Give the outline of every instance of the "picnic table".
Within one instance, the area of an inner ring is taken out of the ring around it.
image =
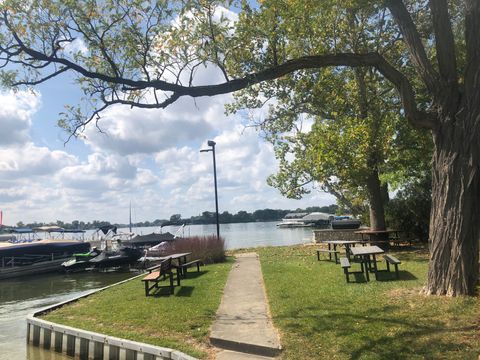
[[[187,269],[191,266],[197,266],[197,272],[201,271],[200,270],[200,265],[204,265],[203,261],[199,259],[195,259],[187,262],[187,258],[192,252],[186,252],[184,253],[176,253],[168,255],[161,257],[157,257],[156,260],[162,261],[169,258],[176,261],[176,264],[171,265],[178,270],[181,277],[186,278],[187,273]],[[149,268],[150,269],[154,269],[160,265]]]
[[[361,240],[327,240],[319,242],[328,245],[328,251],[332,250],[331,247],[333,244],[333,251],[336,252],[337,250],[337,246],[344,246],[346,250],[346,254],[349,259],[350,257],[350,248],[353,246],[357,244],[365,244],[365,241]]]
[[[355,234],[359,234],[362,236],[362,240],[367,241],[374,242],[387,241],[400,238],[399,237],[398,232],[400,231],[393,229],[382,230],[378,230],[364,229],[365,230],[361,230],[355,231]],[[369,237],[367,238],[369,239],[364,239],[364,235]]]
[[[377,269],[376,255],[384,253],[384,250],[374,244],[373,246],[351,247],[350,251],[353,256],[359,258],[362,264],[362,269],[365,274],[366,280],[369,281],[369,272],[374,272],[377,278],[378,267]],[[371,266],[373,262],[373,267]]]

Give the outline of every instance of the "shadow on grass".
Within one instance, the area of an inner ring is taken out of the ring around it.
[[[175,294],[176,297],[191,297],[193,292],[194,288],[193,286],[180,286],[180,288]]]
[[[159,297],[166,296],[170,296],[172,295],[169,286],[159,286],[159,287],[155,289],[150,291],[150,295],[148,296]]]
[[[319,339],[332,337],[335,342],[334,347],[348,359],[365,359],[374,358],[391,359],[409,359],[413,353],[416,357],[426,358],[449,358],[476,359],[474,349],[466,347],[463,338],[473,335],[478,330],[478,326],[465,324],[448,325],[440,321],[433,319],[412,318],[408,319],[399,314],[404,308],[400,305],[391,305],[375,308],[358,308],[356,311],[347,307],[339,308],[327,312],[321,307],[307,307],[273,319],[284,322],[286,328],[302,337],[314,337]]]
[[[390,271],[390,272],[383,270],[382,270],[377,273],[377,281],[397,281],[401,280],[408,281],[413,281],[419,279],[409,271],[402,270],[399,270],[399,279],[397,279],[397,278],[394,271]]]
[[[392,252],[398,254],[398,258],[403,262],[412,262],[427,263],[429,259],[429,257],[428,252],[424,249],[398,251],[397,249],[392,249],[393,250]]]
[[[208,270],[202,270],[199,272],[195,271],[189,272],[186,273],[186,277],[183,279],[195,279],[204,275],[208,273]]]
[[[362,272],[356,272],[354,273],[350,273],[350,283],[367,283],[367,280],[364,273]],[[352,278],[353,275],[354,281],[351,280]]]

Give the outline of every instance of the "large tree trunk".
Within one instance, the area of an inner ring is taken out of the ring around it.
[[[370,228],[373,230],[385,230],[385,222],[384,201],[384,197],[382,191],[381,183],[379,178],[378,171],[374,169],[367,180],[367,187],[369,200],[370,210]]]
[[[432,208],[430,222],[430,259],[427,283],[425,289],[426,293],[431,294],[457,296],[455,295],[474,295],[479,273],[480,210],[480,104],[479,91],[476,99],[472,98],[463,105],[463,110],[450,118],[444,116],[438,129],[433,132],[434,143],[432,193]]]

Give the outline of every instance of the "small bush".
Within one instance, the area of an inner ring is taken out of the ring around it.
[[[191,257],[195,259],[200,259],[205,263],[217,263],[225,261],[225,241],[223,237],[218,238],[213,235],[209,236],[195,236],[184,238],[180,238],[167,244],[165,251],[166,255],[175,253],[190,252],[192,253]]]
[[[431,207],[431,177],[428,175],[423,178],[409,184],[397,193],[396,197],[389,202],[386,208],[386,219],[390,227],[405,232],[407,237],[415,237],[425,242],[428,240],[429,232],[429,222]]]

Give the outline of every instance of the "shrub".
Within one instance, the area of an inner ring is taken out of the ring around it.
[[[205,263],[216,263],[225,261],[225,241],[223,237],[217,238],[217,236],[212,235],[208,236],[195,236],[183,238],[179,238],[174,241],[168,243],[165,250],[166,255],[175,253],[190,252],[192,253],[191,258],[200,259]]]
[[[418,238],[422,241],[427,241],[429,233],[429,218],[431,206],[431,177],[427,176],[409,184],[399,191],[394,199],[390,200],[386,209],[386,215],[387,221],[390,227],[403,231],[409,236],[413,236]]]

